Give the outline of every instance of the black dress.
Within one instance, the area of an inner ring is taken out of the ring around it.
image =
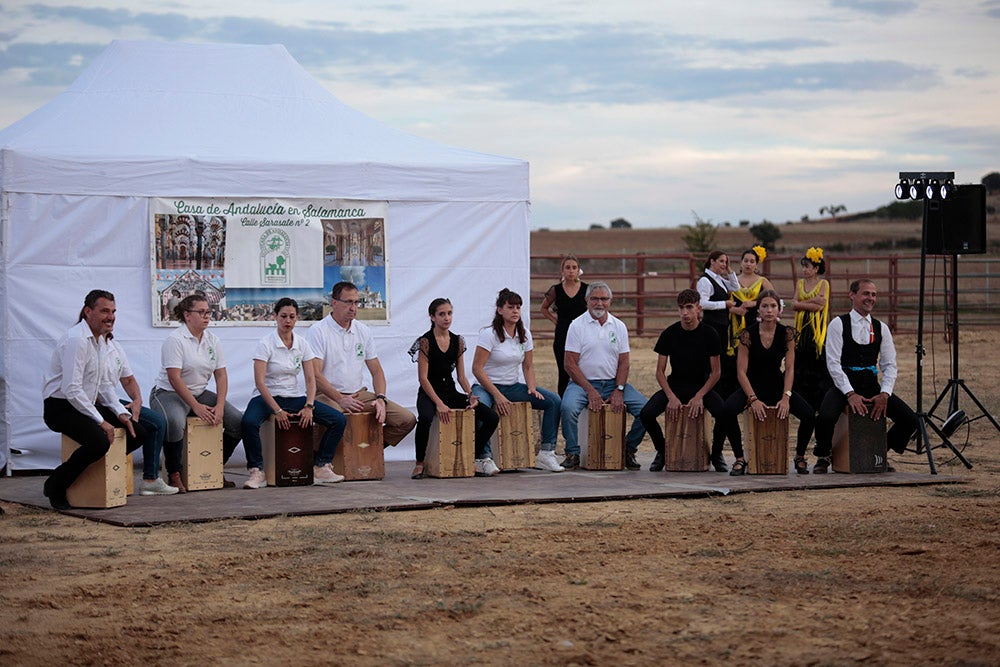
[[[586,292],[588,285],[581,281],[579,289],[574,297],[569,297],[564,290],[562,283],[555,284],[550,288],[557,313],[557,319],[553,343],[553,350],[558,370],[558,393],[561,398],[569,382],[569,377],[564,368],[565,341],[570,323],[575,319],[587,311]]]
[[[416,340],[410,350],[411,357],[416,362],[419,355],[424,355],[428,363],[428,380],[437,395],[450,409],[463,409],[469,406],[468,395],[457,391],[453,376],[459,357],[466,349],[463,337],[450,332],[448,350],[442,351],[438,345],[432,329]],[[420,386],[417,396],[417,403],[418,418],[415,433],[415,452],[417,461],[424,461],[432,422],[437,413],[436,405]],[[476,422],[476,457],[481,459],[490,439],[498,424],[499,418],[494,411],[478,402],[475,408]]]

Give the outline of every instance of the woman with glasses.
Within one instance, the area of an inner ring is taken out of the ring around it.
[[[164,449],[169,482],[183,493],[187,491],[181,482],[181,455],[187,417],[191,414],[212,425],[223,423],[223,462],[228,461],[242,437],[241,424],[242,412],[226,401],[228,382],[225,360],[219,339],[208,330],[212,312],[204,295],[196,294],[185,297],[175,308],[172,316],[183,324],[164,341],[161,351],[162,368],[150,396],[150,407],[161,414],[168,421]],[[216,392],[209,391],[206,386],[213,377],[215,381]],[[232,482],[225,481],[225,487],[235,486]]]

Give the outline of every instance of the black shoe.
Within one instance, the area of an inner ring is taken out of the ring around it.
[[[663,453],[657,452],[649,468],[649,471],[654,472],[659,472],[664,470],[665,464],[665,458]]]
[[[580,463],[579,455],[571,454],[567,454],[561,465],[565,470],[575,469],[579,467]]]
[[[711,461],[713,467],[716,472],[724,473],[728,471],[728,467],[722,454],[712,456]]]
[[[809,474],[809,470],[807,461],[804,456],[796,456],[794,459],[794,466],[796,474]]]
[[[831,462],[829,457],[819,457],[814,465],[813,470],[813,474],[824,474],[828,473],[830,468]]]
[[[626,452],[625,457],[625,468],[629,470],[640,470],[641,466],[637,461],[635,452]]]
[[[741,459],[737,459],[734,463],[731,471],[729,472],[730,476],[741,476],[746,475],[747,471],[747,465],[746,461]]]

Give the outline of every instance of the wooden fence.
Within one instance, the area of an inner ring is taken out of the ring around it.
[[[663,328],[676,320],[676,293],[692,286],[702,272],[705,257],[684,253],[640,254],[579,255],[584,282],[602,281],[608,283],[614,293],[612,312],[626,323],[634,336],[656,336]],[[1000,259],[981,255],[957,257],[928,256],[926,260],[924,284],[925,330],[946,330],[952,318],[953,293],[952,286],[953,266],[958,268],[957,299],[960,326],[1000,326]],[[920,289],[920,256],[909,255],[832,256],[828,255],[826,276],[831,285],[831,316],[849,311],[848,287],[855,278],[870,277],[880,291],[874,315],[887,322],[895,332],[911,333],[917,330]],[[532,335],[541,338],[551,337],[553,325],[539,315],[539,305],[547,289],[558,280],[560,255],[532,255],[531,262]],[[791,301],[799,275],[799,256],[770,254],[759,268],[787,303]],[[738,270],[738,257],[730,256],[731,266]]]

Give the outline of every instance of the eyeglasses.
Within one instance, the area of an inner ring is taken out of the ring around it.
[[[200,309],[196,310],[192,309],[187,311],[188,312],[196,314],[202,316],[206,316],[210,314],[211,313],[210,309]]]
[[[595,301],[606,302],[610,302],[611,298],[612,297],[607,297],[591,296],[588,300]]]
[[[345,299],[334,298],[333,300],[344,304],[348,306],[348,307],[353,306],[357,306],[360,304],[360,300],[343,300]]]

